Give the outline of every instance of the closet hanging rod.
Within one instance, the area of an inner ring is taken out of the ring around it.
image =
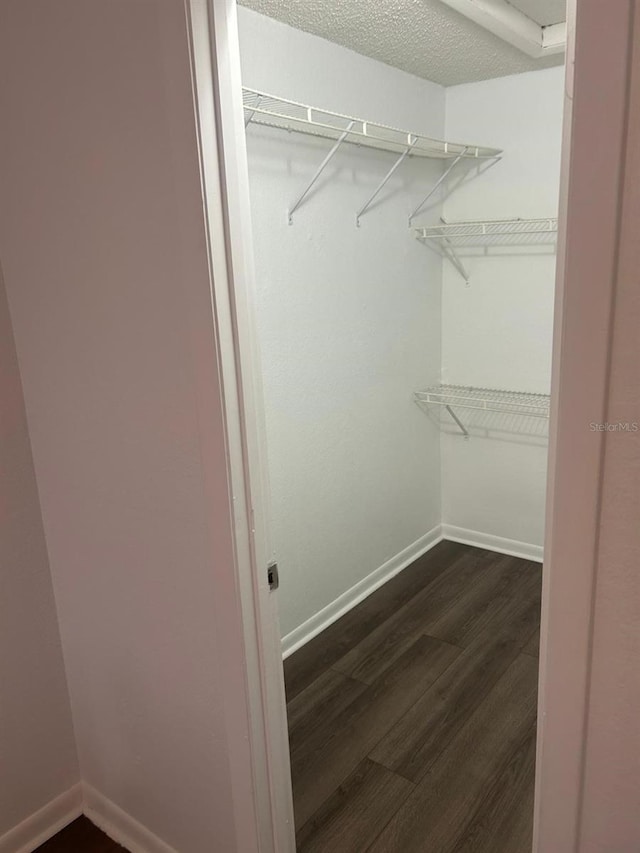
[[[246,125],[257,124],[329,139],[336,141],[343,137],[343,141],[364,147],[387,151],[401,155],[409,148],[408,156],[442,159],[461,158],[475,160],[495,159],[502,153],[501,149],[445,141],[321,109],[244,87],[243,92]]]

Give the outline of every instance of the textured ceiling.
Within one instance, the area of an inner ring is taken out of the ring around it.
[[[507,0],[511,5],[515,7],[537,23],[542,26],[546,26],[562,22],[566,20],[566,0]]]
[[[304,31],[308,32],[405,71],[443,85],[451,85],[513,74],[561,64],[564,58],[562,54],[539,60],[532,59],[437,0],[238,0],[241,4]],[[531,16],[533,7],[557,7],[555,0],[517,0],[512,5],[527,6]]]

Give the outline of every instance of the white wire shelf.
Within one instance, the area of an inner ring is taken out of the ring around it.
[[[358,227],[362,216],[371,208],[375,199],[406,157],[434,158],[447,161],[447,167],[408,219],[411,223],[461,160],[489,167],[499,160],[502,152],[498,149],[445,141],[313,107],[244,87],[243,98],[246,128],[251,123],[332,140],[334,144],[300,194],[287,211],[287,222],[293,224],[293,214],[302,204],[322,173],[343,143],[395,153],[396,160],[368,198],[356,213],[355,218]]]
[[[414,231],[416,238],[424,243],[429,244],[454,266],[468,284],[469,275],[461,257],[461,250],[481,250],[485,252],[493,247],[506,247],[537,246],[556,243],[558,218],[546,218],[544,219],[519,219],[457,222],[415,227]],[[471,251],[472,255],[479,252]]]
[[[409,156],[450,159],[459,156],[476,159],[492,159],[503,153],[498,149],[443,141],[407,131],[317,108],[248,88],[243,88],[243,98],[246,124],[254,123],[317,136],[337,141],[344,135],[343,141],[400,154],[410,147]]]
[[[557,231],[557,218],[548,218],[544,219],[520,219],[458,222],[416,227],[416,236],[421,240],[428,240],[456,247],[484,247],[496,245],[517,245],[555,242]]]
[[[413,397],[417,403],[424,405],[437,405],[445,408],[465,436],[468,437],[469,433],[459,417],[455,414],[454,409],[469,409],[513,415],[549,419],[550,396],[545,394],[444,384],[438,384],[416,392]]]

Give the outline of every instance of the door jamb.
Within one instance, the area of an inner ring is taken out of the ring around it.
[[[254,812],[256,816],[255,851],[262,853],[296,853],[285,693],[277,601],[268,584],[268,566],[272,558],[263,399],[251,296],[254,276],[250,202],[242,101],[236,0],[184,0],[187,19],[199,151],[212,286],[212,298],[224,407],[236,559],[235,571],[241,606],[246,662],[246,682],[250,728]],[[236,821],[245,836],[248,811],[236,803]]]

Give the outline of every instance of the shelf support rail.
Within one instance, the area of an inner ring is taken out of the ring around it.
[[[333,146],[316,171],[306,187],[287,212],[287,218],[289,226],[293,224],[293,215],[300,206],[326,167],[334,156],[354,125],[355,120],[352,120]]]
[[[356,225],[360,228],[360,219],[369,208],[377,196],[387,183],[397,169],[408,155],[417,142],[417,138],[412,141],[409,136],[409,145],[396,161],[378,185],[372,194],[369,198],[356,214]]]
[[[464,158],[469,148],[465,147],[462,153],[456,156],[433,186],[428,193],[409,216],[409,226],[411,226],[413,220],[423,209],[427,202],[433,195],[446,179],[461,159]]]
[[[453,410],[450,405],[445,405],[446,410],[457,425],[460,429],[466,439],[468,439],[470,434],[464,425],[458,417]]]

